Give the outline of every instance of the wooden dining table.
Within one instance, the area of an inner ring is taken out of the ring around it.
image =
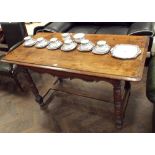
[[[100,40],[106,40],[107,44],[113,47],[118,44],[131,44],[140,46],[141,54],[137,58],[131,59],[120,59],[113,57],[110,53],[102,55],[93,54],[92,52],[81,52],[76,49],[68,52],[61,51],[60,49],[54,50],[48,50],[47,48],[39,49],[35,47],[24,47],[22,44],[8,54],[1,60],[8,63],[17,64],[22,70],[25,74],[25,76],[34,95],[36,100],[42,108],[47,104],[44,100],[45,95],[41,96],[29,72],[31,70],[41,73],[48,73],[54,76],[58,77],[57,81],[62,83],[64,78],[76,79],[81,79],[87,81],[105,81],[112,84],[113,88],[114,110],[115,119],[117,129],[122,127],[126,109],[130,94],[131,86],[130,82],[133,81],[133,82],[140,81],[142,78],[144,67],[149,41],[149,37],[139,36],[117,35],[88,34],[84,37],[95,43]],[[49,41],[54,36],[62,41],[61,33],[41,32],[32,37],[36,38],[43,37]],[[122,90],[122,83],[124,86]]]

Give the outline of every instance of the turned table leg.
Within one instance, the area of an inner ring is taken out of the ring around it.
[[[130,98],[131,85],[129,81],[125,81],[125,87],[124,85],[125,95],[123,101],[123,119],[125,116],[125,112],[128,104],[129,96]]]
[[[118,128],[122,128],[123,122],[123,104],[122,100],[121,87],[121,81],[116,81],[113,86],[114,98],[114,106],[115,112],[116,126]]]
[[[30,88],[35,97],[36,102],[38,102],[41,107],[44,106],[43,97],[40,95],[38,90],[29,72],[27,69],[23,69],[24,74],[25,72],[25,77],[28,82]]]
[[[131,89],[131,85],[129,81],[125,81],[125,84],[124,89],[126,90],[130,90]]]

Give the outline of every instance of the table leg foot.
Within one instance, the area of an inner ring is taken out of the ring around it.
[[[58,78],[60,84],[64,83],[63,82],[63,79],[62,78]]]
[[[123,121],[120,121],[116,120],[116,127],[117,129],[121,129],[123,126]]]
[[[37,95],[35,99],[38,104],[39,102],[39,104],[41,107],[44,106],[43,97],[39,95],[38,96]]]

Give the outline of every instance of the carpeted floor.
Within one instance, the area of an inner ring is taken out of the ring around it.
[[[21,82],[26,91],[22,94],[11,79],[7,79],[4,77],[0,77],[0,132],[74,132],[78,133],[85,132],[94,132],[92,133],[101,132],[137,132],[135,133],[144,132],[151,132],[151,127],[152,105],[146,97],[145,92],[145,86],[146,74],[147,70],[145,67],[145,72],[142,81],[138,82],[132,82],[132,88],[131,95],[127,109],[126,114],[124,125],[123,129],[119,130],[115,128],[113,110],[113,104],[101,101],[86,98],[59,92],[55,94],[55,98],[49,105],[48,109],[44,111],[40,109],[37,103],[36,103],[32,94],[28,89],[27,84],[25,80],[23,75],[20,75]],[[88,93],[92,96],[102,99],[103,98],[109,98],[112,102],[112,86],[104,82],[86,82],[78,79],[76,80],[65,80],[61,87],[68,88],[83,92]],[[52,82],[53,78],[49,75],[46,74],[40,75],[36,73],[32,73],[33,77],[41,93],[45,92],[49,87]]]

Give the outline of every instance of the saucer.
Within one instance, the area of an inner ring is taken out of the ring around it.
[[[31,47],[35,45],[37,41],[33,39],[28,39],[30,40],[26,40],[23,44],[23,46],[27,47]]]
[[[70,51],[75,49],[77,45],[78,44],[74,42],[71,44],[66,45],[68,44],[64,44],[61,48],[62,51]]]
[[[47,47],[47,49],[51,50],[55,50],[61,47],[62,43],[61,41],[56,41],[58,42],[52,42],[54,43],[51,42]]]
[[[87,52],[92,50],[95,45],[93,43],[86,39],[84,39],[84,41],[83,39],[81,43],[78,47],[79,52],[80,51]]]
[[[37,48],[43,48],[47,46],[50,42],[44,39],[44,40],[37,42],[35,46]]]
[[[98,45],[93,48],[92,53],[97,54],[105,54],[109,52],[110,50],[110,46],[106,44],[107,45],[102,46],[98,46]]]

